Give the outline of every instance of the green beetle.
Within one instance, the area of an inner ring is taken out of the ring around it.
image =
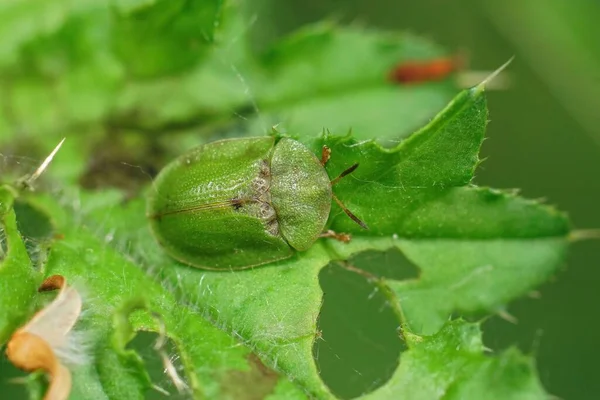
[[[148,213],[153,234],[170,255],[181,262],[199,268],[220,270],[243,269],[287,258],[297,251],[307,250],[321,235],[347,241],[348,235],[338,235],[332,232],[323,233],[331,208],[333,198],[351,218],[363,227],[368,227],[341,204],[332,191],[332,185],[359,165],[353,165],[331,182],[323,165],[329,157],[329,149],[324,147],[321,161],[299,141],[284,137],[278,141],[272,136],[222,140],[203,145],[181,156],[166,166],[157,176],[148,201]]]

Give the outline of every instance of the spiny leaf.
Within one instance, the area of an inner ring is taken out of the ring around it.
[[[338,258],[347,258],[364,250],[398,248],[420,271],[419,278],[401,281],[385,278],[381,281],[395,292],[401,305],[407,328],[414,332],[429,334],[435,333],[454,313],[475,314],[482,312],[495,313],[501,311],[508,302],[526,294],[555,274],[565,259],[568,246],[567,238],[557,233],[555,237],[539,237],[474,239],[464,238],[457,239],[449,238],[400,239],[390,238],[375,239],[358,238],[344,248],[336,246]]]
[[[319,390],[316,378],[304,372],[308,364],[297,359],[303,354],[309,355],[313,341],[315,317],[306,314],[306,305],[312,303],[317,313],[320,301],[307,296],[319,289],[309,276],[315,269],[307,269],[307,264],[319,259],[316,250],[310,250],[302,259],[305,265],[298,261],[234,273],[212,273],[179,266],[155,248],[143,225],[136,231],[131,223],[137,207],[133,204],[122,212],[118,206],[111,207],[111,214],[121,221],[129,214],[128,226],[137,243],[150,246],[139,250],[144,254],[146,263],[162,266],[161,277],[178,281],[178,295],[196,302],[195,306],[213,313],[208,317],[217,322],[220,328],[237,336],[248,337],[260,355],[291,374],[299,384],[309,383],[308,389],[319,397],[330,397],[324,389]],[[408,334],[409,351],[402,355],[399,369],[389,383],[367,397],[384,398],[401,394],[418,398],[440,398],[445,391],[460,393],[473,385],[485,394],[486,390],[496,390],[509,398],[522,393],[532,392],[531,398],[542,398],[543,393],[532,369],[531,361],[513,351],[500,355],[499,359],[484,357],[477,326],[454,322],[431,338],[420,339]],[[465,294],[464,304],[474,301],[468,292],[481,293],[473,289],[465,292],[458,286],[446,294],[460,298]],[[431,290],[442,298],[441,288]],[[497,375],[511,377],[505,381],[497,379]],[[448,309],[447,304],[437,304],[437,308]],[[513,273],[511,279],[519,279],[521,275]],[[404,250],[413,243],[408,242],[405,246],[399,246]],[[500,282],[497,286],[505,287],[509,285]],[[448,243],[448,246],[456,247],[457,243]],[[118,226],[110,220],[109,226]],[[450,263],[456,260],[441,259]],[[405,301],[401,302],[406,313]],[[483,258],[489,253],[483,250]],[[442,377],[437,370],[445,372]],[[366,247],[377,247],[376,243]],[[431,306],[424,304],[425,309]]]
[[[110,202],[90,212],[89,218],[99,220],[101,214],[105,216],[104,222],[114,228],[120,237],[129,239],[129,247],[146,267],[162,281],[170,284],[180,300],[191,305],[221,329],[249,344],[258,355],[274,369],[286,373],[305,390],[316,396],[326,398],[331,396],[320,378],[311,355],[322,293],[319,286],[318,270],[330,260],[323,246],[314,246],[300,257],[271,265],[242,272],[207,272],[182,266],[164,253],[151,236],[145,215],[145,205],[143,201],[134,201],[123,207]]]
[[[32,267],[24,244],[17,229],[16,217],[13,209],[14,199],[16,192],[9,186],[0,185],[0,311],[0,343],[4,343],[9,337],[12,331],[25,321],[26,317],[32,310],[31,299],[36,292],[40,277]]]
[[[373,142],[357,142],[351,137],[326,136],[306,142],[316,151],[324,143],[333,150],[329,168],[330,176],[358,161],[361,165],[355,173],[334,186],[334,190],[343,201],[373,228],[365,232],[337,209],[332,212],[330,223],[337,231],[351,231],[355,237],[349,245],[327,239],[318,241],[312,248],[289,259],[263,267],[235,272],[208,272],[179,265],[161,251],[149,234],[142,201],[133,201],[125,207],[115,205],[92,212],[90,218],[105,222],[123,237],[129,237],[144,264],[157,273],[163,281],[176,283],[178,297],[192,304],[224,330],[247,341],[268,364],[290,376],[313,396],[330,397],[315,368],[312,349],[317,333],[316,325],[323,294],[318,281],[319,270],[333,260],[347,260],[361,251],[399,248],[421,271],[420,278],[408,281],[376,280],[393,304],[397,305],[398,324],[404,324],[407,330],[420,334],[432,334],[440,328],[452,313],[495,312],[510,300],[522,295],[552,275],[562,262],[567,244],[568,222],[565,216],[546,206],[497,191],[472,186],[471,181],[487,118],[483,93],[479,90],[471,90],[463,93],[427,126],[394,148],[386,149]]]
[[[330,176],[336,176],[348,166],[358,162],[360,166],[353,174],[339,182],[334,189],[337,195],[356,214],[374,228],[367,234],[398,234],[402,236],[412,235],[412,229],[401,228],[408,223],[407,219],[423,205],[443,195],[448,188],[467,185],[471,180],[478,161],[478,152],[484,137],[487,120],[487,112],[485,98],[481,92],[471,89],[461,93],[425,127],[393,148],[385,149],[372,140],[359,142],[352,137],[334,137],[328,135],[312,140],[311,147],[316,154],[324,144],[331,149],[332,156],[327,166]],[[342,214],[334,211],[332,228],[361,234],[366,233]],[[420,220],[416,229],[422,229]]]
[[[55,219],[60,236],[53,244],[43,271],[45,275],[60,274],[84,288],[84,317],[79,332],[89,343],[81,342],[73,350],[82,353],[88,353],[91,363],[73,367],[74,387],[73,393],[81,398],[142,398],[151,385],[139,356],[124,347],[139,330],[159,332],[160,323],[164,324],[168,336],[175,344],[186,377],[195,397],[230,398],[227,375],[235,373],[243,374],[258,367],[250,362],[251,354],[247,348],[238,344],[236,339],[215,328],[204,318],[191,309],[178,303],[171,294],[128,259],[99,239],[85,227],[75,224],[71,215],[49,197],[42,202]],[[2,303],[3,310],[19,310],[22,319],[27,313],[36,297],[31,291],[12,282],[13,289],[2,292],[11,295],[11,302],[20,301],[17,307]],[[23,244],[15,230],[14,220],[8,224],[10,258],[4,261],[12,261],[20,245],[25,256]],[[2,204],[9,217],[12,193],[3,188]],[[33,270],[21,259],[12,272]],[[271,375],[267,393],[272,390],[278,379],[277,375]],[[261,386],[262,373],[255,376],[252,385]],[[2,329],[8,333],[16,327],[12,320],[11,325]]]
[[[360,160],[362,165],[353,175],[335,186],[335,191],[348,207],[373,227],[365,232],[339,211],[333,211],[332,226],[335,230],[352,232],[356,239],[349,245],[329,244],[341,258],[346,258],[357,252],[375,247],[394,246],[402,250],[423,272],[418,280],[406,282],[387,282],[398,294],[409,327],[416,332],[435,333],[453,312],[497,311],[510,299],[522,295],[551,276],[565,257],[569,224],[566,217],[552,208],[502,191],[476,187],[470,184],[478,160],[477,155],[487,121],[487,115],[483,91],[472,89],[462,93],[426,127],[394,148],[384,151],[372,142],[358,143],[349,137],[333,139],[327,137],[317,141],[313,148],[326,144],[332,149],[331,167],[334,175],[345,166]],[[372,235],[388,238],[377,239],[386,244],[376,245]],[[378,151],[385,153],[380,157],[365,157]]]
[[[482,88],[464,91],[426,127],[397,144],[444,105],[455,89],[450,81],[400,87],[387,81],[390,68],[409,59],[438,58],[444,51],[413,36],[318,24],[288,37],[260,56],[253,55],[245,42],[249,20],[232,6],[221,31],[212,23],[220,19],[220,1],[117,0],[113,2],[80,2],[68,9],[63,1],[47,5],[38,1],[0,6],[6,34],[0,46],[2,105],[0,133],[29,134],[38,141],[76,125],[78,134],[101,139],[107,130],[120,134],[128,129],[158,133],[190,128],[207,133],[234,126],[235,134],[262,133],[275,123],[319,154],[323,144],[334,150],[327,169],[331,178],[358,161],[360,168],[334,186],[335,193],[372,229],[363,231],[334,205],[328,226],[355,236],[349,245],[322,238],[305,252],[271,265],[239,272],[207,272],[180,265],[163,252],[149,233],[143,197],[136,196],[128,202],[113,193],[79,193],[66,190],[62,206],[49,197],[35,195],[36,205],[45,206],[60,234],[52,243],[43,274],[60,273],[87,288],[87,313],[80,327],[89,338],[90,363],[74,368],[74,395],[83,398],[141,398],[151,384],[139,355],[126,347],[138,330],[158,331],[162,322],[176,347],[195,397],[240,398],[239,382],[250,382],[255,392],[270,398],[334,397],[318,373],[313,354],[323,296],[318,273],[333,262],[364,275],[387,298],[408,345],[392,378],[368,397],[447,398],[517,397],[538,398],[543,395],[529,359],[512,350],[497,357],[483,357],[479,327],[458,321],[444,325],[453,313],[493,313],[551,276],[564,259],[569,229],[567,218],[550,207],[500,191],[472,186],[488,116]],[[36,278],[15,224],[10,189],[0,188],[0,217],[6,241],[0,267],[1,285],[6,285],[0,296],[0,333],[6,336],[34,311]],[[422,272],[416,280],[376,276],[355,257],[366,251],[384,251],[395,248]],[[97,149],[80,143],[72,147],[69,165]],[[341,135],[353,128],[352,136],[316,135],[324,128]],[[259,361],[294,380],[279,378]],[[132,76],[154,78],[138,82]]]
[[[455,321],[448,324],[433,336],[422,338],[409,338],[410,350],[402,355],[400,365],[395,374],[385,386],[364,397],[369,400],[394,398],[421,399],[477,399],[486,398],[519,399],[546,399],[547,396],[537,378],[532,361],[513,348],[496,356],[490,357],[483,354],[484,348],[481,342],[481,333],[477,324],[469,324],[462,321]]]

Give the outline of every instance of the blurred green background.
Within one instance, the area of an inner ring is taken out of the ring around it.
[[[489,158],[477,172],[476,182],[480,185],[502,188],[519,188],[526,198],[546,198],[548,202],[569,213],[576,229],[600,228],[600,25],[600,2],[593,0],[465,0],[461,1],[425,0],[405,2],[386,0],[310,0],[294,1],[256,0],[247,4],[248,13],[256,18],[251,29],[254,46],[259,50],[305,24],[331,18],[342,22],[391,30],[409,31],[433,40],[453,52],[466,51],[469,69],[492,71],[514,55],[515,59],[509,69],[511,83],[508,89],[489,92],[490,124],[482,155]],[[563,271],[529,298],[524,298],[509,305],[508,312],[519,320],[516,325],[498,317],[489,318],[484,325],[484,341],[494,352],[516,343],[524,351],[536,357],[541,380],[550,393],[564,399],[596,399],[600,391],[600,380],[596,378],[597,361],[600,357],[600,322],[595,319],[600,297],[600,241],[576,242]],[[394,319],[381,296],[364,280],[333,265],[323,270],[320,277],[327,295],[320,322],[324,340],[317,343],[315,353],[325,381],[340,395],[348,398],[383,382],[394,371],[401,348],[394,331]],[[367,254],[363,257],[382,257],[387,263],[406,265],[405,277],[415,273],[397,251],[382,255]],[[6,377],[8,366],[0,364],[0,376]],[[12,393],[3,391],[3,397],[12,398]],[[27,150],[19,149],[19,155],[25,155]]]
[[[600,227],[600,24],[600,2],[591,0],[468,0],[458,1],[436,0],[404,1],[378,0],[313,0],[291,1],[262,0],[255,4],[257,18],[255,39],[258,47],[304,24],[330,17],[343,22],[395,30],[405,30],[422,35],[454,51],[467,50],[470,69],[492,71],[514,55],[515,59],[509,69],[511,84],[508,90],[489,92],[490,124],[482,155],[489,158],[477,172],[476,182],[481,185],[503,188],[519,188],[526,198],[543,198],[569,213],[577,229]],[[519,320],[516,325],[494,316],[484,323],[484,340],[487,346],[496,351],[513,344],[536,357],[541,380],[550,393],[564,399],[596,399],[600,394],[600,381],[597,376],[600,353],[600,320],[596,320],[600,298],[600,241],[574,243],[565,270],[539,290],[539,298],[524,298],[509,305],[508,312]],[[351,385],[352,368],[363,375],[369,375],[368,359],[386,360],[384,349],[378,357],[375,344],[369,352],[352,360],[329,361],[329,368],[338,368],[339,387]],[[329,332],[330,337],[339,337],[361,323],[347,316],[346,324],[338,323],[339,333]],[[369,288],[360,289],[345,281],[348,290],[363,295],[369,295]],[[344,294],[327,293],[344,303]],[[348,338],[347,350],[358,345]],[[367,321],[360,329],[367,329],[373,321]],[[346,303],[348,311],[354,309],[354,303]],[[370,312],[378,310],[375,303]]]

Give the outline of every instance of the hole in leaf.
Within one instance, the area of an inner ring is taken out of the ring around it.
[[[385,251],[375,251],[373,250],[362,252],[354,256],[349,260],[350,264],[370,274],[380,278],[384,278],[394,280],[402,280],[415,279],[419,277],[419,268],[406,258],[402,252],[394,247]]]
[[[16,200],[14,203],[14,210],[16,215],[17,227],[24,240],[28,254],[33,265],[37,265],[42,253],[42,242],[50,238],[53,232],[53,226],[48,215],[26,201]]]
[[[343,399],[350,399],[372,391],[386,383],[397,368],[401,351],[406,348],[404,342],[400,339],[398,330],[400,323],[386,295],[379,290],[375,282],[368,280],[362,275],[344,268],[339,263],[331,263],[319,273],[320,284],[324,293],[324,299],[318,323],[323,338],[317,338],[313,347],[313,354],[322,379],[334,394]]]
[[[17,220],[17,226],[21,235],[27,238],[37,240],[41,240],[49,238],[53,232],[53,227],[48,216],[42,211],[36,208],[28,203],[18,199],[14,204],[14,209]]]
[[[27,384],[28,374],[15,367],[7,358],[5,354],[5,348],[0,348],[0,393],[2,393],[2,398],[17,399],[24,399],[29,398],[28,388]]]
[[[245,370],[233,370],[226,373],[221,380],[221,388],[225,391],[224,398],[244,400],[260,400],[266,398],[274,390],[279,378],[278,374],[263,364],[261,360],[253,352],[247,356],[249,369]]]
[[[159,390],[151,390],[146,393],[144,397],[147,400],[170,399],[190,399],[190,393],[179,393],[173,382],[165,372],[165,367],[162,359],[159,353],[154,346],[160,335],[154,332],[138,331],[133,339],[128,343],[127,348],[136,351],[144,361],[144,364],[151,380],[152,384],[164,390],[169,393],[163,393]],[[180,363],[177,348],[172,340],[167,336],[163,349],[166,353],[181,377],[185,378],[185,373]]]

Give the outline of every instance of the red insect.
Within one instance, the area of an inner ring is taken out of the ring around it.
[[[405,61],[393,68],[390,72],[388,77],[390,81],[397,83],[419,83],[433,81],[439,81],[445,79],[451,74],[459,69],[462,64],[458,57],[447,57],[430,60],[421,60]]]

